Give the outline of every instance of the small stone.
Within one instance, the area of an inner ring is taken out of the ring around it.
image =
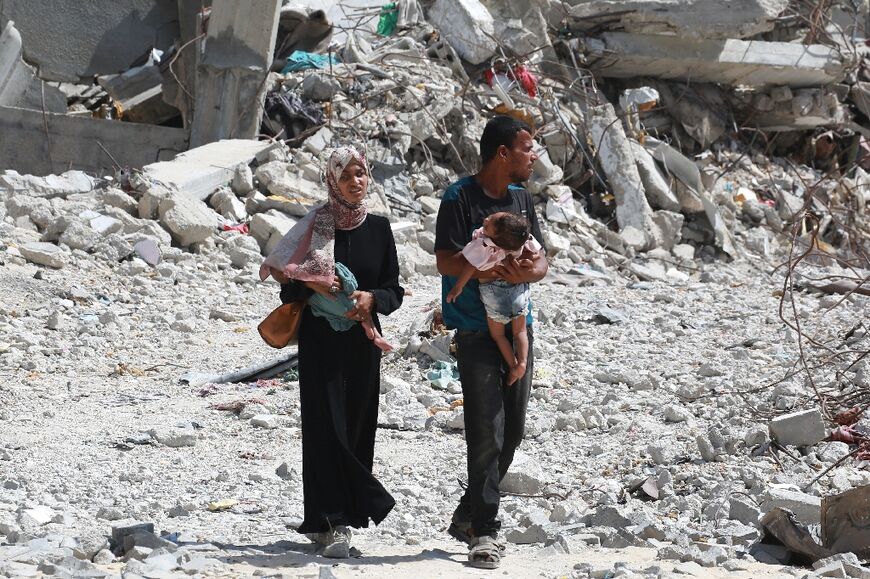
[[[272,414],[259,414],[250,418],[250,421],[253,426],[269,429],[279,428],[281,421],[279,416]]]
[[[291,480],[297,477],[297,474],[295,470],[291,468],[287,462],[282,462],[277,468],[275,472],[277,476],[283,480]]]
[[[747,447],[752,448],[769,442],[769,431],[767,427],[760,425],[755,425],[748,429],[744,437],[744,442]]]
[[[523,529],[512,529],[505,534],[506,541],[516,544],[527,544],[542,543],[547,541],[548,537],[547,533],[541,525],[535,524]]]
[[[677,423],[689,421],[692,417],[691,411],[684,407],[671,404],[666,406],[663,411],[665,421],[668,422]]]
[[[209,312],[209,318],[214,319],[221,320],[227,322],[234,322],[238,320],[238,317],[234,313],[224,309],[218,308],[212,308]]]
[[[116,558],[109,549],[103,549],[94,555],[93,560],[94,563],[100,565],[106,565],[110,564],[114,562]]]
[[[161,444],[174,448],[195,446],[197,438],[196,433],[193,428],[181,427],[158,427],[147,431],[151,436]]]
[[[698,371],[699,375],[706,377],[716,377],[724,375],[722,371],[713,364],[706,363],[701,366]]]
[[[253,173],[249,165],[241,165],[236,168],[231,185],[233,192],[240,196],[243,196],[254,190],[254,186]]]
[[[160,263],[162,256],[158,244],[153,239],[147,238],[141,240],[134,245],[134,251],[147,265],[155,266]]]
[[[59,247],[53,244],[45,242],[29,242],[19,247],[20,253],[26,260],[36,264],[58,269],[62,268],[68,258],[66,253]]]
[[[547,478],[539,462],[535,459],[523,452],[517,451],[510,469],[505,475],[500,484],[500,489],[507,492],[523,494],[539,494],[542,490]]]

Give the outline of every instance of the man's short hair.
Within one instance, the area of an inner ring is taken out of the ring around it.
[[[507,213],[497,217],[494,223],[494,235],[491,239],[499,247],[508,251],[515,251],[521,248],[529,238],[530,234],[530,223],[527,218],[519,214],[511,213]]]
[[[482,163],[485,165],[496,156],[499,147],[503,145],[509,148],[513,146],[516,137],[519,132],[526,131],[531,135],[532,131],[528,124],[515,118],[503,115],[498,115],[487,122],[480,140],[480,152]]]

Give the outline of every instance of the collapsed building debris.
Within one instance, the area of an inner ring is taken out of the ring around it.
[[[434,249],[436,217],[445,185],[477,169],[477,143],[487,118],[500,112],[524,119],[535,127],[540,154],[528,186],[536,204],[552,272],[534,310],[543,331],[535,339],[545,361],[534,383],[528,436],[567,465],[552,484],[538,465],[507,481],[504,491],[540,495],[535,506],[517,503],[506,520],[512,542],[557,551],[574,541],[609,547],[656,546],[659,562],[740,568],[752,554],[762,561],[810,564],[784,551],[801,553],[825,567],[831,551],[862,553],[863,529],[849,528],[833,539],[825,510],[859,520],[863,494],[841,512],[832,497],[868,484],[869,430],[859,411],[869,403],[867,310],[870,195],[866,52],[850,51],[793,15],[784,1],[742,0],[727,7],[701,0],[545,3],[459,0],[357,7],[269,2],[177,4],[178,30],[115,66],[54,86],[7,23],[0,46],[0,100],[0,132],[0,184],[0,264],[69,274],[80,269],[132,279],[119,306],[105,296],[64,295],[48,311],[0,312],[2,362],[22,373],[64,366],[36,333],[70,335],[78,356],[92,355],[137,323],[159,339],[184,337],[194,347],[210,348],[202,329],[239,322],[219,344],[243,344],[245,318],[231,306],[258,292],[256,266],[296,220],[325,198],[321,169],[331,147],[352,142],[364,148],[371,165],[370,210],[392,220],[403,283],[429,293],[437,273]],[[420,320],[401,318],[405,344],[386,364],[381,423],[397,431],[458,433],[465,425],[459,381],[448,332],[431,310]],[[295,411],[277,412],[247,398],[221,402],[257,428],[299,427]],[[271,377],[293,365],[290,359],[229,374],[186,375],[190,386],[215,391],[218,384]],[[185,426],[143,440],[182,449],[197,441],[196,428]],[[435,516],[395,523],[388,532],[412,538],[441,524]],[[45,514],[33,509],[10,522],[0,517],[14,543]],[[556,439],[587,431],[599,434],[581,453],[562,453]],[[163,293],[190,292],[192,306],[164,313]],[[43,111],[42,86],[67,96],[65,105]],[[581,285],[602,302],[566,308]],[[677,371],[658,368],[663,351],[687,358]],[[407,500],[445,501],[416,486]],[[648,349],[639,356],[624,344],[636,334]],[[794,534],[786,508],[811,530]],[[214,305],[215,286],[238,302]],[[116,376],[147,374],[118,362]],[[627,459],[619,444],[633,444],[638,458]],[[597,459],[601,477],[580,467]],[[756,540],[767,531],[785,546]],[[172,516],[196,511],[170,504]],[[866,33],[854,28],[849,37],[860,43]],[[32,333],[18,317],[40,326]],[[779,297],[781,320],[771,314]]]

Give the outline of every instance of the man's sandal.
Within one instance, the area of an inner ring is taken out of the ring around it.
[[[476,537],[472,539],[471,546],[468,556],[469,565],[476,568],[487,569],[495,569],[499,567],[502,553],[504,547],[493,537],[485,535],[480,537]]]

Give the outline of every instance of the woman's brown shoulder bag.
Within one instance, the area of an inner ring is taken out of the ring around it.
[[[283,304],[271,312],[258,326],[258,331],[265,342],[275,348],[282,348],[292,343],[296,343],[303,310],[306,304],[305,300]]]

